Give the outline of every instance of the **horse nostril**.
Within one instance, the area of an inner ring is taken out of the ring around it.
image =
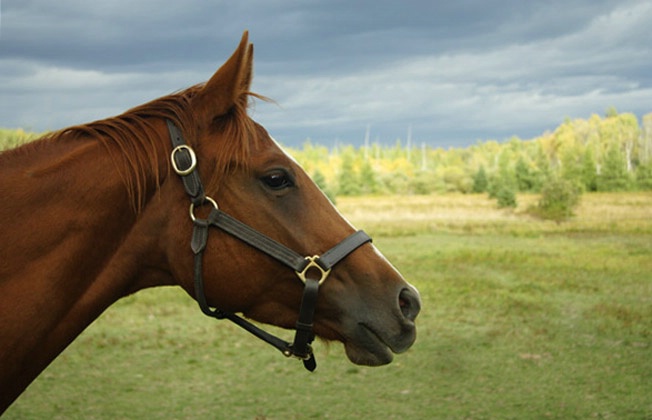
[[[403,288],[400,293],[398,300],[400,309],[404,317],[412,321],[414,321],[420,311],[421,306],[420,299],[418,293],[413,290],[407,288]]]

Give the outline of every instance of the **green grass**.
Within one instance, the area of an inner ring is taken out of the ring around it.
[[[66,350],[37,380],[4,415],[8,419],[216,418],[221,419],[431,419],[593,419],[652,419],[652,204],[652,196],[639,194],[606,194],[585,196],[577,218],[565,224],[536,221],[518,212],[499,212],[482,196],[406,197],[392,200],[376,198],[338,200],[343,212],[371,234],[382,251],[423,294],[423,310],[418,320],[418,339],[413,348],[386,367],[362,368],[347,362],[340,344],[316,343],[318,369],[313,375],[231,324],[205,318],[191,299],[173,287],[149,290],[123,300],[112,307]],[[525,207],[533,197],[518,197]],[[290,332],[279,332],[289,339]]]

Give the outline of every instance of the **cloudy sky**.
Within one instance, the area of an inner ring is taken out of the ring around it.
[[[286,145],[299,145],[307,138],[325,145],[340,143],[361,144],[368,126],[371,140],[389,143],[406,138],[410,126],[412,141],[437,146],[463,146],[487,139],[501,140],[514,135],[527,139],[554,128],[566,118],[588,118],[592,113],[603,114],[609,106],[641,116],[652,111],[652,2],[645,0],[498,0],[414,1],[352,0],[225,0],[122,0],[100,1],[74,0],[0,0],[0,126],[42,131],[107,117],[149,100],[208,79],[235,48],[245,28],[255,46],[255,74],[253,90],[274,99],[278,104],[258,103],[251,115],[268,128],[272,135]]]

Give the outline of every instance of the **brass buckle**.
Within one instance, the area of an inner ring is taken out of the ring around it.
[[[190,147],[186,145],[179,145],[172,150],[171,155],[171,162],[174,170],[177,174],[181,176],[185,176],[191,173],[195,170],[197,163],[196,156],[194,150]],[[190,166],[186,169],[179,169],[179,168],[175,159],[175,154],[183,150],[185,150],[189,153],[191,161]]]
[[[330,275],[331,269],[325,270],[316,262],[321,258],[317,255],[311,257],[309,256],[304,258],[310,262],[306,266],[301,272],[295,271],[300,280],[305,284],[306,282],[306,274],[310,269],[315,268],[320,272],[321,276],[318,282],[320,286],[326,279]]]

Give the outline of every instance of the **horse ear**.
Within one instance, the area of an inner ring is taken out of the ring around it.
[[[210,123],[214,119],[227,113],[234,107],[238,105],[246,108],[249,90],[253,74],[253,45],[248,42],[248,32],[245,31],[238,47],[232,55],[216,72],[198,93],[193,102],[193,107],[198,118],[205,122]]]

